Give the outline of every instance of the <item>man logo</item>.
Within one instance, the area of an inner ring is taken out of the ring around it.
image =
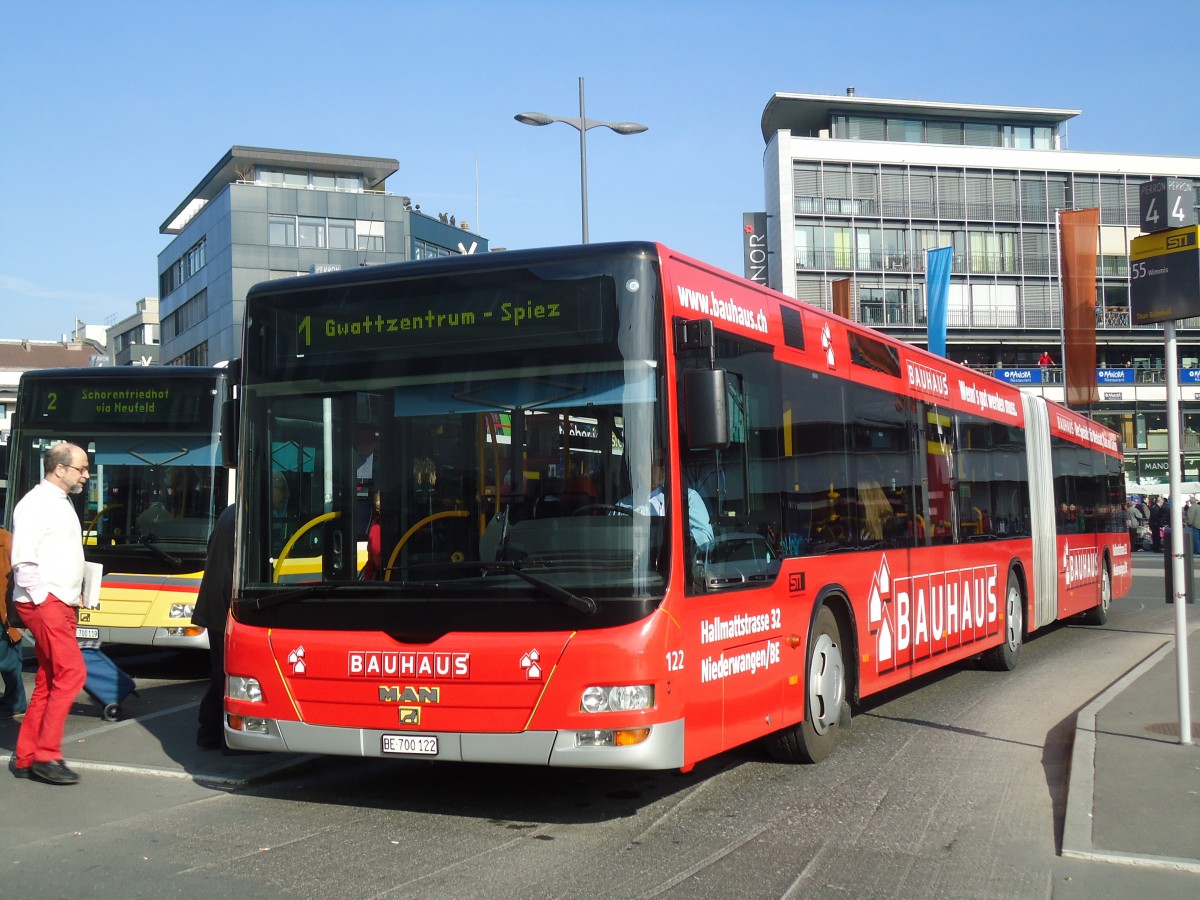
[[[421,719],[421,707],[399,707],[399,725],[419,726]]]
[[[397,686],[381,685],[378,689],[378,697],[380,702],[402,703],[440,703],[440,687],[410,686]]]

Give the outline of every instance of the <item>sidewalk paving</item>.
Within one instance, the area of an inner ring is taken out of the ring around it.
[[[1197,724],[1200,678],[1195,674],[1200,660],[1200,627],[1190,623],[1187,636],[1192,745],[1181,744],[1175,636],[1165,638],[1163,645],[1099,696],[1077,715],[1062,844],[1062,857],[1200,873],[1200,728]],[[1188,607],[1188,620],[1195,620],[1195,606]]]

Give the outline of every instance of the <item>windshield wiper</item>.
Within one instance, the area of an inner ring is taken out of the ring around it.
[[[509,561],[479,561],[425,563],[395,568],[404,568],[413,569],[425,567],[436,568],[474,569],[486,572],[501,572],[513,574],[537,588],[546,595],[586,615],[590,615],[596,612],[598,606],[593,598],[577,595],[561,587],[523,570],[515,562]]]
[[[588,615],[596,613],[597,605],[593,598],[577,595],[561,587],[522,570],[514,561],[481,561],[475,564],[486,572],[501,571],[514,574],[565,605]]]
[[[155,535],[148,533],[139,536],[139,543],[151,551],[152,555],[173,566],[181,566],[182,560],[178,557],[165,551],[154,542],[158,540]]]

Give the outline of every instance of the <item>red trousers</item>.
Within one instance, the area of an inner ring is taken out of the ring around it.
[[[36,655],[39,663],[35,684],[19,734],[15,754],[15,766],[27,767],[36,762],[51,762],[63,758],[61,745],[66,719],[75,700],[86,681],[86,668],[76,637],[76,610],[51,594],[42,604],[19,603],[19,615],[34,638]]]

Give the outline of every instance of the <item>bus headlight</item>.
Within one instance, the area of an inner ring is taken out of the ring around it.
[[[254,703],[263,703],[263,696],[260,684],[256,678],[232,675],[228,675],[226,681],[226,694],[229,698]]]
[[[194,612],[194,604],[187,604],[181,603],[171,605],[169,615],[170,618],[191,618]]]
[[[639,710],[654,707],[654,685],[625,685],[623,686],[590,686],[583,691],[580,710],[590,713]]]
[[[622,747],[635,746],[646,741],[650,736],[651,728],[647,727],[640,728],[613,730],[592,730],[576,732],[576,747]]]
[[[229,726],[232,730],[248,733],[261,734],[270,734],[270,729],[265,718],[248,717],[233,715],[229,715],[227,718]]]

